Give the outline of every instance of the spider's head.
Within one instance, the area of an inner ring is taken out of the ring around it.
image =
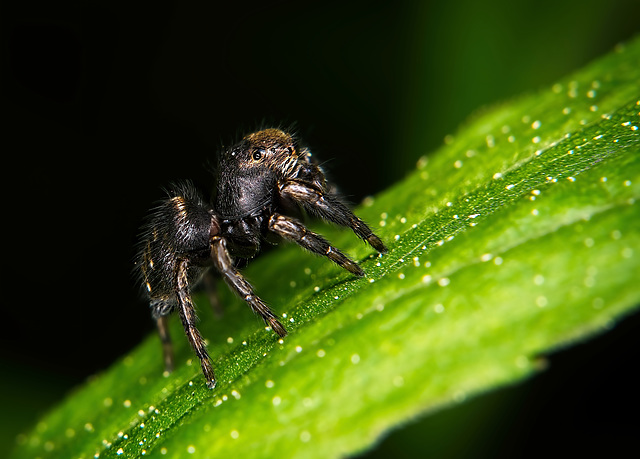
[[[269,171],[279,180],[291,179],[296,177],[300,169],[309,163],[309,155],[307,149],[299,150],[295,136],[278,129],[266,129],[245,136],[239,145],[241,150],[240,167],[256,170]]]
[[[266,205],[274,198],[277,184],[304,175],[304,171],[309,167],[309,155],[306,149],[299,151],[295,137],[279,129],[266,129],[245,136],[241,141],[223,152],[218,175],[217,208],[222,215],[229,216],[247,215]]]

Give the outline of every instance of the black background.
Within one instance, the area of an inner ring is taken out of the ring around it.
[[[105,369],[153,329],[146,306],[139,298],[130,274],[136,231],[149,205],[162,196],[161,187],[176,179],[190,178],[206,191],[212,182],[204,164],[215,159],[215,151],[261,124],[295,124],[301,136],[317,155],[329,161],[331,175],[354,204],[405,176],[421,155],[433,150],[475,109],[551,83],[637,33],[638,4],[631,1],[613,2],[606,8],[595,2],[521,2],[517,7],[509,2],[457,3],[458,7],[426,2],[277,2],[238,2],[223,7],[210,3],[94,3],[79,10],[61,8],[3,7],[2,109],[5,115],[3,142],[3,221],[10,236],[5,240],[4,316],[0,348],[2,402],[12,415],[2,417],[2,440],[10,441],[65,393],[93,373]],[[622,322],[611,333],[550,357],[550,369],[527,383],[477,399],[396,432],[376,452],[382,456],[429,452],[440,457],[523,456],[556,451],[609,453],[627,447],[638,431],[638,341],[639,319],[637,315]],[[425,432],[443,431],[438,446],[420,444]]]

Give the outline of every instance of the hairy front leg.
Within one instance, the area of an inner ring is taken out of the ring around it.
[[[341,267],[358,276],[364,276],[365,273],[359,265],[330,244],[328,241],[319,235],[307,229],[303,224],[296,220],[286,216],[278,214],[273,214],[269,221],[269,229],[275,233],[283,237],[296,243],[309,251],[328,258],[337,264]]]
[[[281,195],[292,200],[300,205],[307,211],[324,219],[340,225],[350,227],[355,234],[368,243],[380,253],[386,253],[387,249],[381,239],[373,233],[369,226],[358,217],[337,197],[330,194],[326,194],[322,191],[302,182],[292,181],[283,186],[280,190]]]

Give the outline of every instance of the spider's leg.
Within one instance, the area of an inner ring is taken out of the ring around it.
[[[168,326],[168,316],[164,315],[166,316],[161,316],[156,319],[157,328],[160,339],[162,344],[165,367],[165,370],[170,373],[174,370],[174,358],[172,342],[170,336]]]
[[[178,310],[185,332],[194,351],[200,360],[202,370],[205,377],[207,386],[211,389],[215,388],[216,382],[215,377],[207,350],[205,342],[200,333],[196,327],[196,318],[195,309],[190,295],[187,277],[188,261],[183,259],[178,262],[176,276],[176,295],[178,302]]]
[[[309,251],[328,258],[343,268],[358,276],[364,276],[364,272],[357,263],[353,261],[333,246],[321,236],[307,229],[303,224],[296,220],[289,217],[278,214],[273,214],[269,221],[269,229],[279,235],[298,244]]]
[[[226,246],[226,242],[224,238],[217,236],[211,237],[211,256],[216,267],[223,277],[225,281],[233,291],[237,292],[248,304],[252,310],[262,318],[280,337],[284,337],[287,333],[283,326],[277,319],[277,317],[263,301],[255,294],[251,285],[233,265],[232,261]]]
[[[381,239],[359,218],[337,197],[301,182],[295,181],[290,181],[280,189],[280,193],[283,197],[291,199],[300,205],[307,211],[324,219],[340,225],[350,227],[356,235],[368,243],[379,252],[386,253],[387,249]]]

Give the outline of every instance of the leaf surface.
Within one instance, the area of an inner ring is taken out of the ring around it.
[[[357,211],[390,246],[389,254],[379,257],[347,231],[330,227],[315,228],[362,263],[368,275],[358,280],[325,260],[313,257],[287,245],[252,262],[245,272],[259,294],[281,314],[290,334],[283,341],[261,326],[242,302],[220,287],[225,316],[214,320],[203,297],[196,297],[219,383],[213,391],[208,390],[177,319],[171,323],[177,355],[177,370],[163,377],[160,343],[154,334],[123,359],[79,389],[38,423],[33,432],[23,437],[12,457],[186,457],[190,452],[199,457],[337,457],[370,447],[380,434],[409,419],[523,378],[544,367],[543,353],[606,330],[640,303],[640,230],[640,40],[634,41],[549,88],[486,111],[466,124],[435,153],[419,160],[416,170],[386,192],[367,199]]]

